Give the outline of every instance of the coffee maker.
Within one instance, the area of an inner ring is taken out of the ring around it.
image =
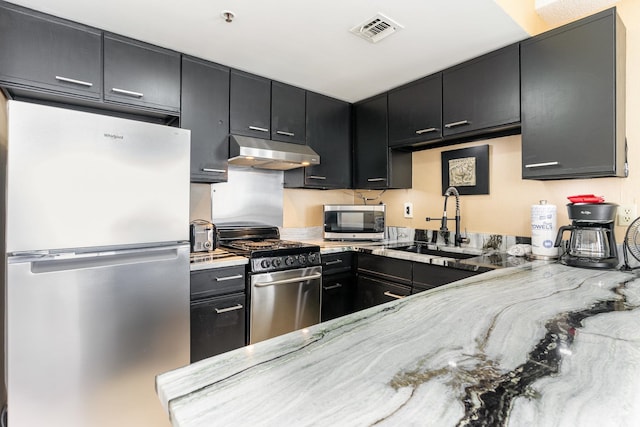
[[[559,247],[562,242],[562,238],[565,231],[570,231],[570,237],[564,253],[560,256],[560,262],[566,265],[590,268],[615,268],[618,264],[617,247],[614,234],[614,221],[618,205],[610,203],[571,203],[567,205],[569,219],[572,220],[572,225],[559,227],[554,247]]]

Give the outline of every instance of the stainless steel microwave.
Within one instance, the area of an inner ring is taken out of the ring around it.
[[[379,240],[384,239],[386,214],[386,207],[383,203],[376,205],[324,205],[324,238],[328,240]]]

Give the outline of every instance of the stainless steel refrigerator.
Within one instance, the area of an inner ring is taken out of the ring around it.
[[[60,108],[8,100],[7,111],[5,239],[5,376],[9,427],[39,426],[90,427],[117,426],[160,426],[169,424],[153,388],[155,375],[189,363],[189,257],[188,234],[190,134],[188,130]]]

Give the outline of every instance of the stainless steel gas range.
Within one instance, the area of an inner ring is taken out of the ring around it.
[[[249,343],[251,344],[289,332],[320,323],[322,272],[319,246],[304,243],[280,240],[278,227],[241,224],[230,225],[218,225],[219,245],[229,251],[249,258],[247,277],[247,288],[249,292]]]

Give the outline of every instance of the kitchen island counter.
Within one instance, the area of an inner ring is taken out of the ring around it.
[[[634,274],[619,271],[582,269],[538,261],[524,265],[495,270],[233,351],[157,376],[156,387],[161,401],[174,426],[249,425],[407,425],[612,426],[636,425],[640,414],[640,281]]]

